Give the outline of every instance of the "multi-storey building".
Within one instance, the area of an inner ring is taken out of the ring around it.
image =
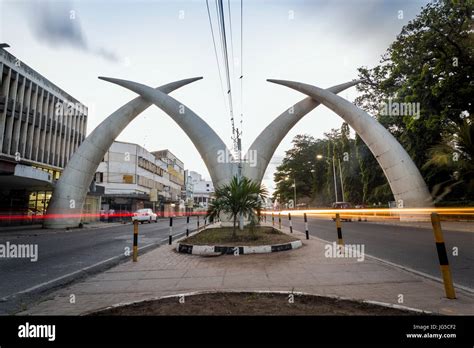
[[[194,200],[194,205],[196,208],[207,209],[212,199],[214,192],[214,187],[212,181],[203,179],[202,175],[194,171],[189,171],[190,181],[193,187],[193,191],[192,195]]]
[[[193,211],[194,205],[194,195],[193,197],[194,190],[194,186],[192,181],[192,177],[189,174],[189,170],[185,170],[184,179],[184,188],[182,192],[182,199],[184,202],[186,207],[186,211],[191,212]]]
[[[176,211],[180,210],[181,187],[175,182],[174,173],[169,173],[169,167],[168,163],[155,156],[139,145],[125,142],[115,141],[108,150],[95,175],[95,180],[97,184],[104,186],[105,190],[102,200],[104,210],[112,209],[119,210],[133,211],[143,208],[151,208],[157,211],[166,212]]]
[[[167,149],[162,150],[151,152],[154,156],[162,161],[167,164],[167,171],[169,174],[169,178],[172,183],[170,186],[170,192],[173,201],[182,200],[182,193],[185,188],[185,177],[184,166],[183,162]],[[184,201],[179,203],[183,207]]]
[[[20,60],[0,47],[0,215],[6,216],[11,215],[11,219],[2,219],[0,223],[7,224],[24,219],[27,223],[28,218],[44,214],[52,192],[53,186],[71,156],[85,138],[87,122],[87,108],[81,103]]]

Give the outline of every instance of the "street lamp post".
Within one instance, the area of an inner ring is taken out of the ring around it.
[[[335,164],[335,160],[334,155],[332,159],[333,175],[334,183],[335,195],[335,199],[336,203],[338,201],[337,184],[336,173]],[[316,155],[317,160],[320,160],[324,158],[325,156],[324,156],[320,154]],[[341,177],[341,185],[342,183],[342,175]],[[329,163],[329,160],[326,161]]]
[[[338,202],[337,184],[336,176],[335,161],[334,155],[332,159],[333,173],[334,184],[335,190],[335,194],[336,202]]]
[[[296,209],[297,204],[296,197],[296,181],[294,177],[293,178],[294,197],[294,208]],[[286,181],[290,179],[290,178],[288,175],[285,179]]]
[[[342,168],[340,159],[338,159],[339,166],[340,178],[341,187],[342,201],[345,202],[344,189],[342,173]]]

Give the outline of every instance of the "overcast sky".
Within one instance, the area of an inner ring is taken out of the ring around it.
[[[88,133],[116,109],[136,96],[133,92],[101,80],[97,76],[107,76],[132,80],[155,87],[179,79],[202,75],[203,79],[173,92],[172,96],[195,111],[231,146],[231,125],[228,110],[220,83],[205,1],[88,1],[44,1],[0,0],[0,41],[10,44],[8,51],[89,107]],[[287,88],[266,82],[270,78],[294,80],[325,87],[356,79],[358,66],[374,66],[404,25],[418,14],[427,1],[409,0],[374,1],[370,0],[343,0],[271,1],[243,0],[243,145],[244,152],[263,128],[282,112],[306,96]],[[186,169],[198,171],[209,179],[209,174],[199,154],[185,134],[168,116],[153,105],[137,118],[121,133],[118,140],[136,143],[151,151],[168,148],[184,162]],[[266,173],[264,184],[273,190],[273,172],[296,134],[305,134],[320,137],[332,128],[339,128],[343,120],[323,106],[319,106],[296,125],[281,143]],[[236,125],[240,124],[241,103],[240,74],[240,1],[230,1],[233,47],[229,47],[229,56],[235,56],[231,73]],[[217,36],[215,1],[209,0],[214,29]],[[355,87],[339,95],[350,100],[356,97]],[[228,1],[224,0],[227,24]]]

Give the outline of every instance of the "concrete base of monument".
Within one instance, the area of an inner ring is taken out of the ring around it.
[[[221,213],[220,212],[219,219],[220,226],[225,227],[233,227],[233,219],[229,214]],[[236,221],[238,227],[241,223],[244,227],[249,225],[250,224],[250,220],[245,218],[238,218]]]

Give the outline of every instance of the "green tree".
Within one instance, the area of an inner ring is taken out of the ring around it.
[[[313,137],[306,135],[298,135],[292,140],[293,147],[287,151],[281,165],[277,167],[277,171],[275,174],[274,178],[277,183],[277,189],[274,193],[274,200],[278,196],[280,200],[286,202],[293,199],[293,182],[296,181],[297,183],[296,189],[298,196],[307,195],[311,193],[311,180],[305,175],[309,171],[307,163],[310,159],[313,145],[315,141]]]
[[[327,206],[335,200],[333,164],[334,157],[335,163],[338,198],[342,198],[342,188],[340,184],[341,170],[344,189],[344,197],[350,202],[362,202],[363,192],[359,165],[356,155],[356,141],[350,137],[350,129],[347,123],[343,123],[340,129],[333,129],[325,135],[325,139],[318,139],[305,135],[297,135],[293,141],[293,147],[287,151],[282,163],[277,169],[274,177],[277,185],[273,198],[279,197],[280,202],[287,202],[293,199],[293,177],[296,177],[298,202],[305,200],[312,206]]]
[[[446,144],[446,134],[450,132],[454,136],[467,118],[472,125],[474,90],[473,78],[474,70],[474,47],[471,15],[474,9],[474,2],[442,0],[427,4],[418,16],[406,25],[382,57],[380,64],[370,69],[363,67],[359,69],[359,74],[363,81],[357,88],[361,94],[356,100],[356,104],[373,114],[399,141],[417,165],[432,192],[442,183],[449,183],[453,174],[450,167],[434,165],[432,149]],[[365,156],[358,155],[364,177],[365,199],[370,199],[367,192],[383,196],[388,186],[386,182],[372,181],[365,168],[372,168],[373,156]],[[414,103],[419,105],[419,115],[382,115],[380,105],[391,100],[395,102]],[[462,171],[463,184],[444,198],[458,200],[465,190],[472,190],[466,171]]]
[[[423,168],[432,167],[445,170],[451,174],[450,178],[446,181],[442,191],[440,191],[441,186],[435,187],[438,195],[437,200],[441,200],[444,196],[456,190],[459,190],[459,185],[465,182],[468,189],[458,193],[464,200],[474,200],[474,124],[469,119],[465,119],[461,125],[452,125],[449,131],[444,134],[442,142],[429,149],[429,159]]]
[[[216,189],[214,194],[215,198],[208,208],[207,217],[214,219],[222,213],[229,214],[233,221],[233,232],[232,237],[236,239],[236,231],[237,219],[241,216],[248,218],[253,222],[255,221],[257,216],[259,216],[262,208],[264,199],[267,197],[267,191],[264,187],[253,181],[245,177],[238,178],[236,175],[231,179],[230,183],[217,188]]]

